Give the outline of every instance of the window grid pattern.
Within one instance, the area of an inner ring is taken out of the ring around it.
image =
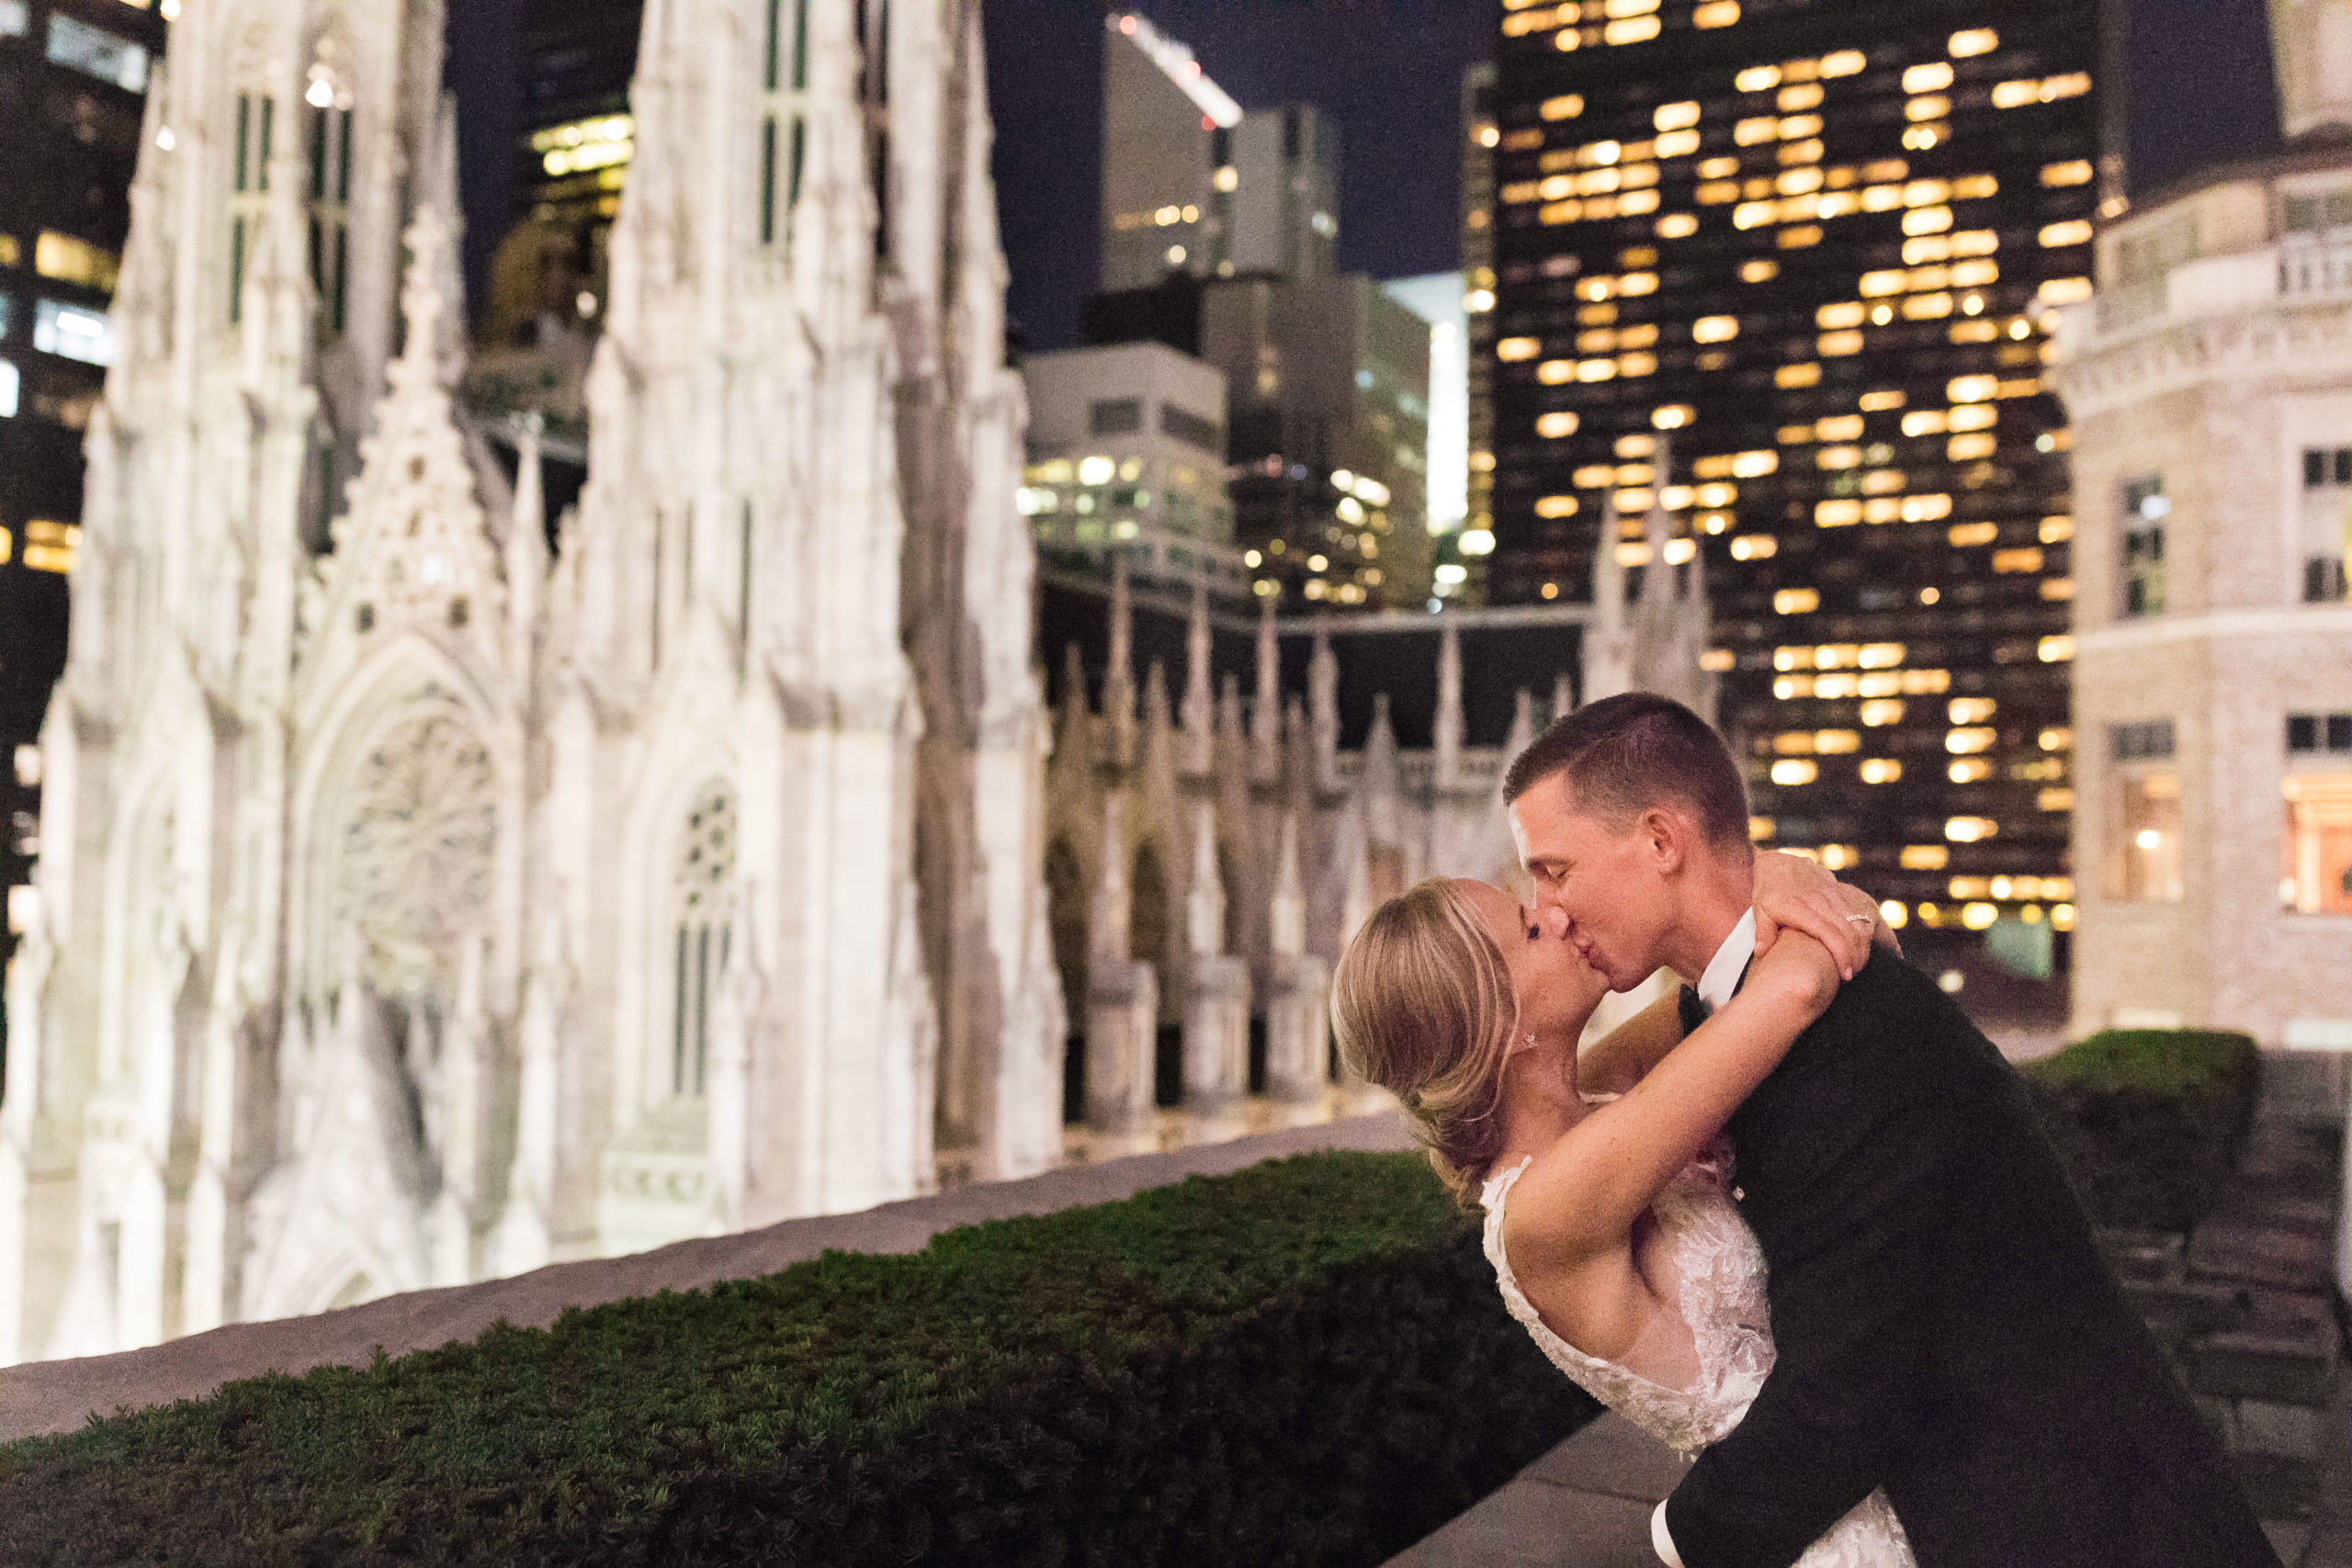
[[[1775,785],[1766,755],[1752,761],[1756,814],[1781,845],[1856,845],[1856,874],[1873,892],[1922,904],[1949,899],[1948,877],[1901,863],[1905,846],[1940,840],[1947,821],[1982,818],[1997,830],[1950,845],[1948,871],[2021,881],[2064,874],[2068,854],[2069,754],[2041,742],[2067,725],[2074,525],[2064,411],[2043,380],[2045,305],[2086,297],[2098,197],[2096,16],[2086,0],[2024,11],[1980,4],[1927,11],[1878,0],[1847,7],[1668,0],[1638,16],[1577,6],[1576,25],[1503,31],[1497,49],[1494,238],[1492,551],[1485,568],[1490,604],[1584,599],[1597,550],[1633,543],[1653,506],[1706,552],[1724,728],[1749,740],[1785,729],[1863,731],[1858,753],[1820,761],[1809,782]],[[1904,665],[1949,671],[1952,694],[1997,703],[1995,741],[1955,768],[1939,704],[1913,702],[1894,723],[1863,726],[1859,690],[1832,696],[1774,668],[1781,646],[1903,645]]]

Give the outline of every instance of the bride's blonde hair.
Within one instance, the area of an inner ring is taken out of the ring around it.
[[[1433,1168],[1458,1201],[1469,1206],[1485,1174],[1501,1152],[1503,1066],[1518,1023],[1518,1005],[1506,962],[1469,901],[1447,880],[1430,879],[1380,905],[1349,942],[1335,974],[1334,1028],[1342,1058],[1356,1074],[1396,1094],[1412,1117]]]

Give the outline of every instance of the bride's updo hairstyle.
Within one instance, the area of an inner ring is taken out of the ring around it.
[[[1334,1028],[1342,1058],[1352,1071],[1396,1094],[1412,1116],[1433,1168],[1458,1201],[1468,1206],[1502,1146],[1501,1098],[1504,1063],[1517,1022],[1517,1002],[1505,960],[1469,902],[1447,881],[1431,878],[1381,904],[1354,936],[1341,956],[1335,979]]]

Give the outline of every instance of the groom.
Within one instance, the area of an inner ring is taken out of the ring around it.
[[[1783,1568],[1873,1489],[1883,1488],[1925,1568],[2276,1568],[2278,1562],[2196,1413],[2105,1268],[2012,1069],[1946,996],[1900,960],[1879,950],[1731,1120],[1740,1204],[1765,1253],[1778,1362],[1740,1426],[1703,1453],[1652,1520],[1655,1546],[1673,1568]],[[1667,965],[1683,976],[1686,1028],[1735,992],[1757,944],[1746,795],[1735,759],[1714,729],[1679,703],[1639,692],[1599,701],[1556,721],[1510,764],[1504,784],[1518,847],[1541,903],[1566,915],[1568,941],[1621,991]]]

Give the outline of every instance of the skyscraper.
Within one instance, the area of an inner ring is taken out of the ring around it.
[[[1500,136],[1495,118],[1496,68],[1492,61],[1476,63],[1464,73],[1462,98],[1462,263],[1467,366],[1466,468],[1464,526],[1454,538],[1450,564],[1460,569],[1464,581],[1453,585],[1458,603],[1474,605],[1486,602],[1486,563],[1493,546],[1492,487],[1495,459],[1493,437],[1494,252],[1494,153]]]
[[[1608,0],[1540,6],[1507,0],[1498,52],[1492,602],[1581,597],[1600,548],[1641,567],[1643,514],[1662,504],[1677,522],[1668,560],[1704,542],[1724,682],[1720,718],[1748,754],[1758,840],[1814,850],[1928,923],[1981,927],[2066,899],[2070,505],[2064,414],[2042,383],[2046,309],[2086,298],[2101,168],[2093,69],[2101,37],[2096,0],[1938,6],[1795,0]]]
[[[1104,66],[1101,286],[1105,294],[1151,287],[1171,270],[1204,276],[1213,265],[1212,249],[1223,238],[1217,199],[1231,189],[1229,130],[1243,118],[1239,106],[1207,76],[1187,45],[1167,37],[1139,15],[1114,13],[1107,18]]]

